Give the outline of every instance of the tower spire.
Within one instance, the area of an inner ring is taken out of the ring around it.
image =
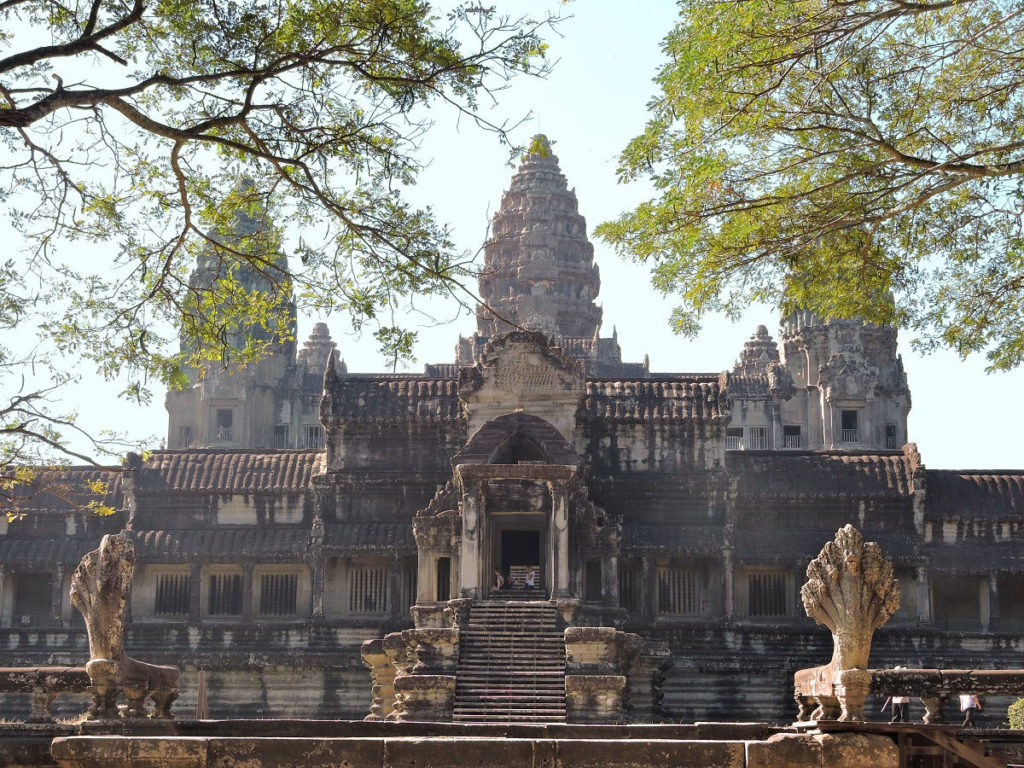
[[[585,218],[579,214],[576,193],[569,189],[547,136],[537,135],[533,140],[492,221],[492,236],[485,245],[485,264],[479,280],[479,291],[487,306],[478,307],[478,332],[484,336],[492,336],[518,326],[574,338],[592,338],[600,324],[602,311],[594,302],[600,288],[599,273],[593,259],[593,247],[587,239]]]

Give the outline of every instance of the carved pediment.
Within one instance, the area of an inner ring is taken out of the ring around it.
[[[567,393],[582,397],[584,389],[584,370],[582,364],[565,356],[558,347],[550,345],[547,337],[542,334],[519,331],[513,331],[491,339],[486,345],[474,365],[459,369],[459,397],[467,402],[478,401],[492,396],[511,395],[524,399],[543,399],[551,395],[563,396]]]
[[[819,369],[819,386],[825,390],[827,401],[873,399],[878,378],[877,370],[871,366],[859,354],[843,352],[832,356],[828,362]]]

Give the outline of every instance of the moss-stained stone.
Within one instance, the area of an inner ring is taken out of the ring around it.
[[[874,768],[899,768],[899,751],[894,741],[887,736],[874,734],[846,733],[819,734],[813,737],[821,746],[822,754],[822,766],[829,768],[863,768],[868,765]]]
[[[746,768],[821,768],[821,745],[806,735],[796,734],[777,734],[764,741],[748,742],[746,746]]]

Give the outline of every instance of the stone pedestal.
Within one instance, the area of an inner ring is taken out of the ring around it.
[[[449,722],[452,718],[455,694],[456,679],[454,675],[406,675],[395,679],[396,704],[395,711],[397,721],[407,721]]]
[[[627,678],[634,670],[635,662],[644,646],[643,640],[635,634],[622,632],[610,627],[568,627],[564,633],[566,652],[566,686],[567,718],[569,722],[618,722],[626,719],[627,703]]]
[[[407,649],[411,663],[408,671],[413,675],[455,675],[459,657],[459,629],[412,629],[403,631],[401,635]]]
[[[442,628],[445,626],[444,611],[445,607],[445,603],[418,603],[410,607],[410,612],[415,628],[419,629]]]
[[[571,723],[614,723],[620,721],[623,717],[626,677],[619,675],[567,675],[565,679],[567,721]]]

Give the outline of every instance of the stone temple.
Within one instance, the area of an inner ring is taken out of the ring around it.
[[[73,468],[41,478],[69,490],[26,498],[24,518],[0,524],[0,664],[81,664],[88,654],[84,627],[67,600],[71,571],[103,534],[127,527],[138,554],[126,645],[141,658],[182,668],[181,713],[195,707],[201,682],[212,717],[362,718],[371,708],[370,675],[360,654],[364,642],[403,630],[466,626],[460,655],[435,661],[455,678],[454,699],[437,711],[454,719],[500,719],[502,707],[544,720],[566,717],[565,628],[590,628],[573,636],[583,657],[588,643],[621,651],[592,661],[596,671],[631,675],[628,691],[617,690],[620,720],[794,720],[793,672],[827,660],[832,640],[803,613],[798,594],[808,562],[837,529],[852,522],[894,562],[902,596],[899,612],[875,637],[872,667],[1017,667],[1024,638],[1024,471],[931,471],[906,435],[911,397],[893,329],[799,313],[782,318],[776,338],[760,325],[727,371],[703,373],[653,372],[647,362],[623,361],[616,335],[601,336],[600,278],[583,217],[552,153],[525,156],[494,218],[478,290],[494,311],[479,309],[475,334],[457,339],[454,361],[427,365],[422,374],[350,374],[322,323],[301,346],[281,342],[267,360],[240,370],[208,371],[185,390],[168,394],[168,449],[129,459],[123,472]],[[481,670],[535,661],[530,700],[488,701],[479,691]],[[115,516],[101,518],[71,508],[89,479],[106,479]],[[20,696],[3,701],[6,713],[27,705]],[[496,570],[512,588],[495,589]]]

